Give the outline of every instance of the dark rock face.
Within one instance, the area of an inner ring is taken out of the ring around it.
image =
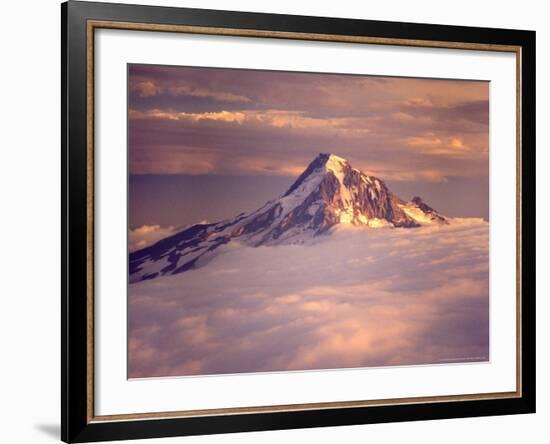
[[[263,229],[268,226],[270,226],[281,213],[282,212],[282,208],[280,204],[276,204],[272,206],[272,207],[253,218],[252,220],[241,226],[231,234],[235,237],[240,236],[246,234],[250,234],[255,233]]]
[[[330,158],[330,154],[325,153],[321,153],[315,158],[301,174],[291,187],[287,191],[283,196],[284,197],[288,196],[298,188],[305,180],[309,176],[317,169],[322,168]]]
[[[345,162],[341,166],[341,173],[343,177],[342,183],[337,179],[333,171],[328,171],[322,181],[318,189],[292,213],[299,211],[301,215],[306,208],[316,201],[322,201],[321,206],[324,217],[317,216],[315,225],[319,224],[321,231],[325,230],[338,223],[343,221],[338,215],[345,211],[349,216],[345,223],[350,223],[358,225],[365,225],[364,219],[378,219],[386,221],[397,227],[415,227],[420,226],[399,207],[400,201],[387,187],[383,181],[374,177],[365,174],[351,167],[349,163]],[[328,155],[322,154],[306,170],[312,172],[311,167],[316,165],[325,164],[328,159]],[[295,183],[289,191],[296,188]],[[302,176],[297,183],[304,180]],[[321,209],[317,212],[321,215]]]
[[[434,209],[427,205],[423,201],[419,196],[416,196],[410,201],[414,204],[427,215],[431,216],[431,219],[440,223],[444,224],[448,224],[448,220]]]
[[[141,270],[141,265],[147,261],[158,261],[166,257],[168,264],[164,270],[169,271],[175,268],[177,262],[181,256],[178,252],[186,251],[188,252],[192,249],[197,246],[200,241],[205,239],[207,231],[208,225],[197,224],[176,234],[163,239],[152,245],[143,249],[130,253],[129,258],[129,274],[132,275]]]
[[[308,166],[281,198],[269,202],[254,212],[241,214],[234,218],[211,224],[197,224],[141,250],[129,254],[129,267],[130,283],[191,270],[210,258],[219,247],[234,240],[254,247],[284,243],[301,242],[308,238],[328,233],[337,224],[348,224],[362,226],[383,226],[409,228],[421,226],[415,215],[421,214],[421,220],[437,223],[447,223],[447,219],[417,197],[407,204],[389,190],[383,181],[373,176],[369,176],[354,168],[345,159],[329,154],[319,154]]]
[[[298,226],[303,226],[310,229],[317,230],[317,234],[324,232],[338,222],[332,210],[334,205],[339,205],[335,198],[339,192],[338,186],[339,182],[332,173],[328,173],[322,180],[318,188],[314,191],[299,205],[289,212],[281,222],[277,231],[277,239],[284,232]]]

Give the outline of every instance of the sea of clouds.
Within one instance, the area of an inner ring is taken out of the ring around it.
[[[485,361],[489,360],[489,225],[480,219],[454,219],[452,225],[411,229],[373,229],[341,227],[307,245],[288,245],[252,248],[232,242],[220,248],[220,254],[196,270],[130,285],[128,307],[129,324],[128,365],[130,378],[362,367]]]

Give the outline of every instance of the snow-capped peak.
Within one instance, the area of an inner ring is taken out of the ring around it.
[[[447,223],[447,219],[418,198],[405,202],[392,193],[381,179],[369,176],[351,166],[347,160],[334,154],[320,153],[307,167],[282,197],[268,202],[255,211],[216,223],[193,226],[142,250],[130,254],[130,278],[132,282],[186,271],[197,266],[208,257],[219,247],[235,239],[249,246],[274,245],[285,243],[304,243],[316,236],[328,233],[334,226],[342,224],[360,226],[368,228],[395,227],[411,228],[426,224]]]
[[[328,158],[325,165],[326,169],[334,172],[338,172],[341,171],[345,164],[349,164],[347,160],[343,158],[333,154],[329,154]]]

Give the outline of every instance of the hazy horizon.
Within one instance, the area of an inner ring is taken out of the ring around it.
[[[266,202],[280,197],[298,177],[284,176],[262,176],[256,175],[242,176],[206,175],[132,175],[129,179],[133,192],[130,196],[135,200],[130,202],[130,230],[149,225],[172,226],[186,226],[203,221],[214,222],[233,217],[242,212],[253,211]],[[488,178],[470,179],[464,180],[458,177],[449,177],[447,181],[435,187],[431,184],[400,181],[385,181],[390,190],[403,200],[409,200],[415,196],[419,196],[431,206],[448,217],[478,217],[489,221],[489,206],[478,200],[472,201],[469,197],[473,192],[485,195],[485,202],[489,200]],[[235,194],[239,195],[239,201],[231,201],[227,198]],[[457,188],[463,191],[456,194]],[[206,198],[208,205],[203,205]],[[191,206],[193,212],[188,211]]]

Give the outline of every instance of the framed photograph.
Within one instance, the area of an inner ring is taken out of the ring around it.
[[[68,1],[62,5],[62,440],[82,442],[525,413],[535,412],[535,32],[526,31]]]

